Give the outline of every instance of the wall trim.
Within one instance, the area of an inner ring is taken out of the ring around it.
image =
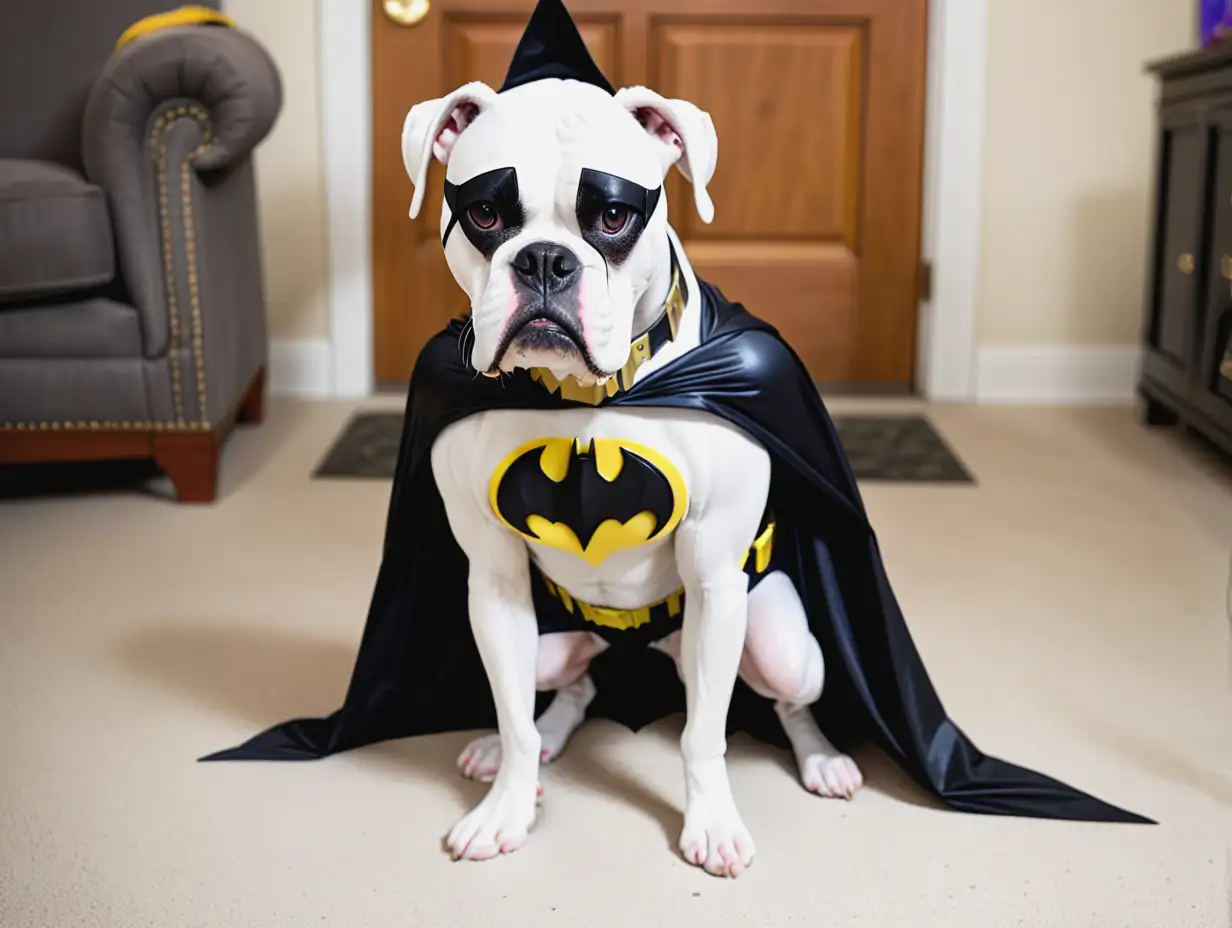
[[[1140,346],[1130,344],[1083,346],[1057,345],[989,345],[979,350],[976,398],[980,404],[1085,405],[1131,405],[1135,401],[1141,354]]]
[[[925,137],[922,257],[933,265],[931,301],[920,304],[916,386],[919,394],[933,401],[964,402],[974,399],[977,325],[981,261],[980,241],[983,187],[985,69],[987,38],[987,0],[935,0],[930,3]]]
[[[268,381],[271,395],[317,398],[327,398],[334,395],[334,384],[332,368],[333,360],[330,340],[324,337],[316,338],[278,338],[270,341]]]
[[[934,264],[932,301],[920,306],[916,386],[921,395],[932,400],[967,401],[975,396],[975,338],[979,284],[987,0],[930,0],[923,201],[922,256]],[[330,285],[331,390],[338,397],[363,397],[374,390],[372,349],[371,146],[371,3],[352,0],[321,0],[316,4],[321,66],[321,103]]]
[[[372,338],[373,323],[371,221],[371,136],[370,17],[373,3],[353,0],[321,0],[316,4],[321,73],[319,82],[328,246],[330,318],[331,390],[336,397],[365,397],[374,390]]]

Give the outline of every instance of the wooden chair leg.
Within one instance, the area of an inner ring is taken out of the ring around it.
[[[242,423],[258,424],[263,421],[264,414],[265,388],[266,371],[263,366],[254,377],[239,407],[237,417],[238,421]]]
[[[153,454],[155,461],[169,478],[176,490],[179,501],[183,503],[209,503],[215,501],[221,448],[218,434],[214,432],[195,433],[155,433],[152,439]]]

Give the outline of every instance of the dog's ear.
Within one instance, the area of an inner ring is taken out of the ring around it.
[[[696,207],[703,222],[713,222],[714,206],[706,188],[713,176],[717,162],[717,135],[710,115],[686,100],[667,99],[644,87],[630,87],[619,90],[615,99],[632,114],[659,146],[665,173],[674,163],[693,186]]]
[[[410,209],[410,218],[418,216],[424,197],[425,187],[432,156],[446,166],[459,135],[496,99],[496,92],[483,82],[471,82],[444,97],[422,102],[412,107],[405,119],[401,139],[404,166],[415,188]]]

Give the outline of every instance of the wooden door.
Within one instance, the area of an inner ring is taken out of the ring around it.
[[[688,98],[713,116],[719,141],[717,169],[709,189],[717,211],[712,225],[697,219],[686,183],[674,169],[667,183],[670,217],[698,274],[780,329],[820,382],[909,386],[913,383],[919,267],[927,0],[565,0],[595,60],[616,87],[643,84],[668,97]],[[466,304],[445,263],[438,235],[444,171],[434,163],[424,209],[413,223],[407,214],[413,190],[402,165],[399,139],[410,106],[477,78],[498,89],[535,0],[431,0],[430,12],[414,26],[398,25],[386,15],[382,0],[373,0],[374,288],[375,369],[379,382],[406,382],[422,344]]]

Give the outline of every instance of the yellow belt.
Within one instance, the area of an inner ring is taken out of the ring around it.
[[[684,590],[680,589],[657,602],[633,609],[621,609],[599,606],[579,601],[543,574],[545,586],[550,595],[560,600],[570,614],[577,610],[584,620],[600,626],[620,630],[635,629],[651,622],[652,610],[666,606],[669,618],[680,615],[683,608]],[[759,575],[768,569],[773,546],[774,523],[771,522],[741,559],[741,571],[747,566],[750,554],[754,557],[754,572]]]

